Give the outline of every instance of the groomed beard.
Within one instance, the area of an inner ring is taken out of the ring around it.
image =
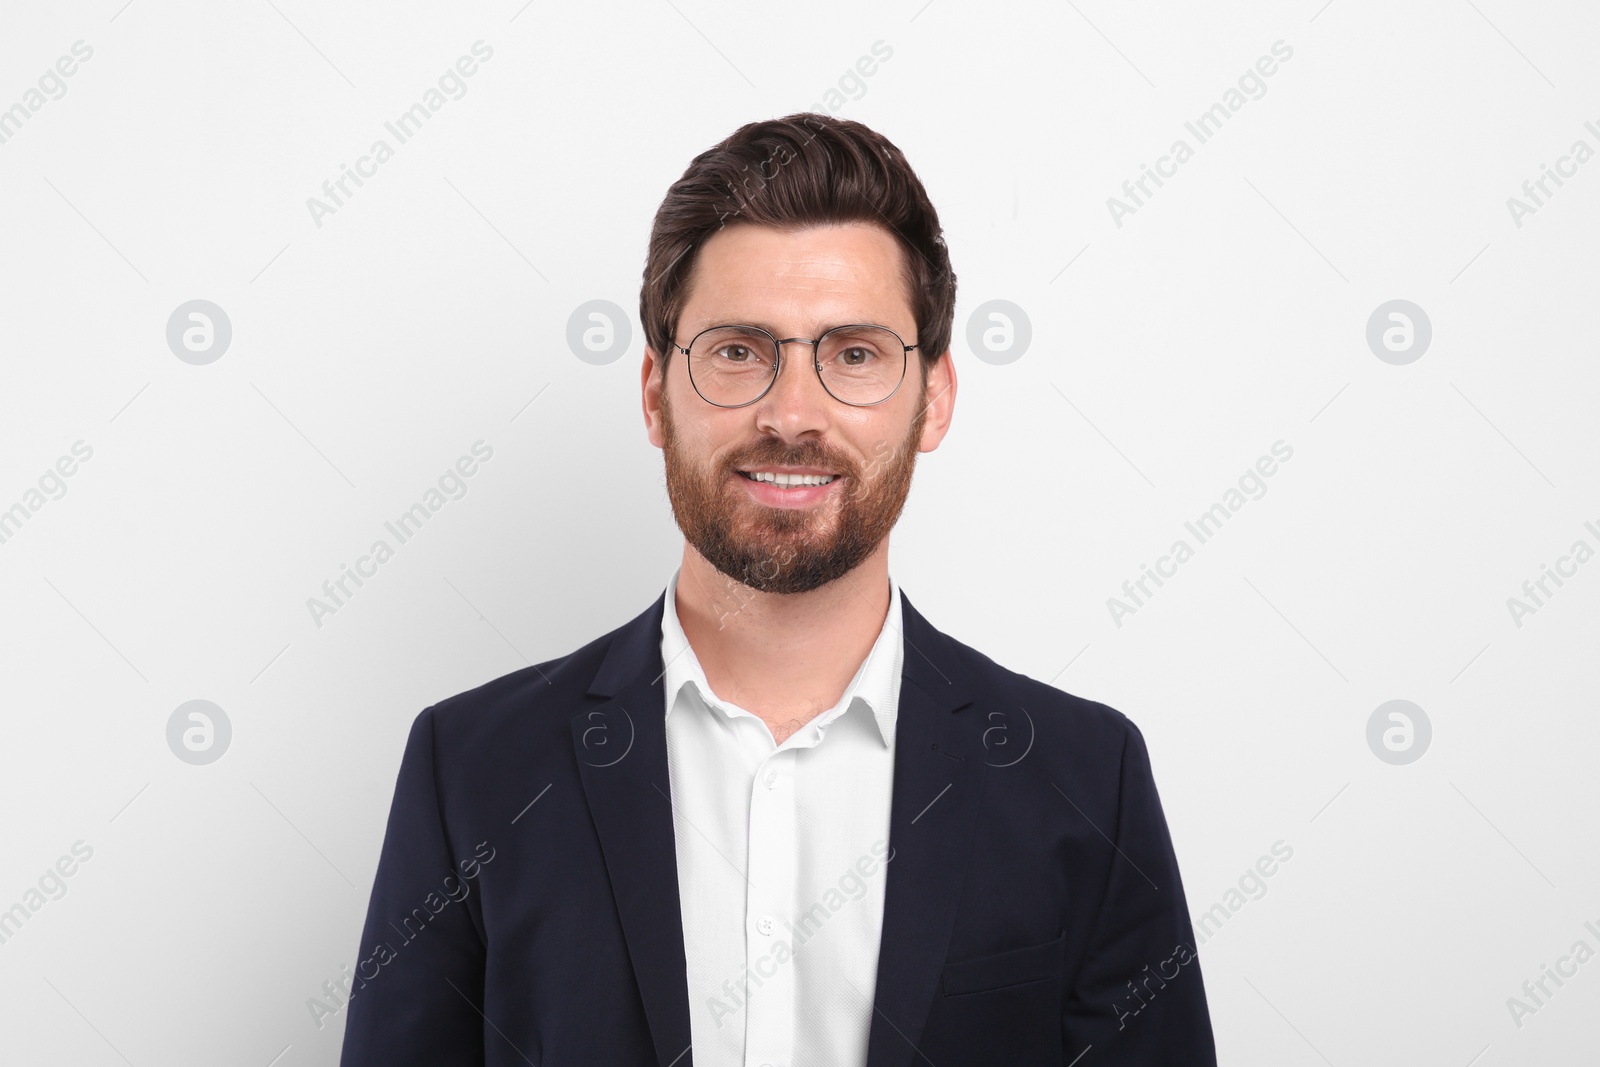
[[[862,463],[813,439],[792,450],[771,436],[725,454],[710,470],[698,469],[685,454],[663,391],[662,410],[666,481],[672,509],[686,540],[722,574],[753,589],[782,594],[808,592],[846,575],[871,554],[896,523],[909,493],[926,409],[923,403],[904,440]],[[817,467],[839,473],[843,481],[824,502],[814,508],[782,509],[759,504],[740,486],[738,470],[784,465]]]

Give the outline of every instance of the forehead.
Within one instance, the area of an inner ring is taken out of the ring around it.
[[[828,224],[793,231],[741,222],[720,229],[702,245],[691,279],[682,319],[688,325],[735,321],[797,329],[860,321],[876,322],[893,327],[910,327],[913,321],[904,272],[903,250],[886,227],[871,223]]]

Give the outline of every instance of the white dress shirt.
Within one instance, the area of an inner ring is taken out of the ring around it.
[[[666,590],[661,645],[665,674],[665,726],[695,1067],[865,1067],[883,912],[895,729],[904,655],[899,590],[891,576],[889,610],[879,636],[837,703],[778,744],[764,720],[714,694],[677,618],[675,572]]]

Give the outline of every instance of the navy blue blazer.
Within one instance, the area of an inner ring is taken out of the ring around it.
[[[346,1012],[343,1067],[592,1067],[603,1064],[691,1067],[690,1019],[665,739],[660,631],[665,595],[633,620],[565,657],[522,669],[427,708],[415,718],[400,768]],[[934,628],[903,598],[904,669],[898,714],[882,935],[868,1052],[867,1067],[1067,1064],[1215,1067],[1213,1035],[1179,872],[1141,732],[1120,712],[1014,673]]]

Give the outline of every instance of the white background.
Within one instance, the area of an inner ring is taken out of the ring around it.
[[[1145,731],[1196,919],[1281,839],[1294,853],[1200,953],[1223,1064],[1570,1064],[1595,1057],[1600,959],[1591,960],[1518,1026],[1506,1002],[1600,924],[1595,778],[1600,561],[1590,561],[1518,626],[1506,602],[1600,522],[1594,259],[1600,161],[1590,161],[1518,226],[1506,202],[1600,123],[1599,14],[1590,4],[1470,0],[1204,4],[821,3],[774,10],[696,0],[600,5],[111,1],[6,6],[0,18],[0,109],[16,104],[81,39],[94,54],[0,146],[0,509],[18,504],[80,439],[94,454],[0,546],[0,910],[20,902],[75,841],[94,853],[0,948],[0,1060],[16,1064],[335,1065],[344,1015],[315,1023],[307,1001],[352,963],[402,745],[414,714],[443,697],[583,644],[641,611],[663,588],[681,546],[638,408],[638,291],[652,213],[690,159],[748,121],[819,108],[868,123],[902,147],[938,206],[960,283],[954,345],[961,383],[952,432],[920,470],[893,545],[893,574],[930,621],[1010,667],[1121,709]],[[481,439],[494,457],[335,614],[315,623],[306,604]],[[1281,439],[1294,457],[1142,607],[1116,625],[1106,604]],[[494,56],[320,227],[306,204],[481,39]],[[1432,320],[1432,346],[1408,366],[1381,362],[1366,344],[1367,317],[1391,299],[1413,300]],[[192,767],[167,747],[168,717],[193,698],[222,706],[234,732],[223,759]],[[1419,704],[1434,729],[1424,757],[1396,767],[1367,747],[1367,719],[1391,698]],[[221,359],[195,367],[168,349],[167,317],[193,298],[220,305],[234,333]],[[967,343],[969,318],[988,300],[1012,301],[1031,321],[1032,345],[1013,363],[986,362]],[[588,300],[613,301],[632,323],[622,358],[595,366],[568,347],[567,318]],[[1184,131],[1281,39],[1294,53],[1207,144]],[[1196,152],[1135,214],[1114,222],[1106,201],[1183,136]],[[847,76],[878,40],[893,50],[868,79]]]

